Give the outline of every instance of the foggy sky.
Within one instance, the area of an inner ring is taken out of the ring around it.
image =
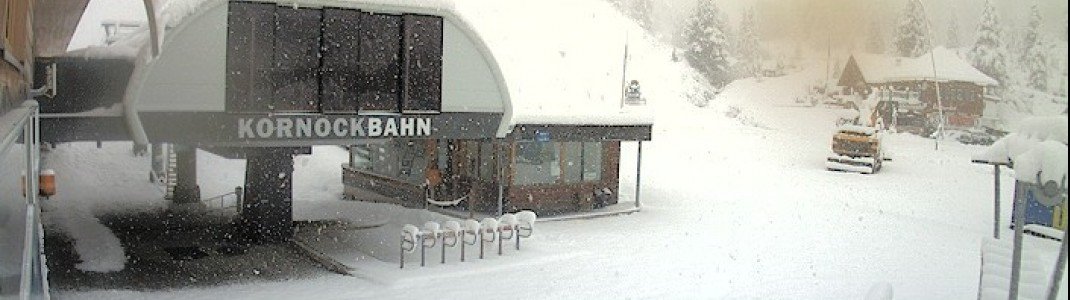
[[[748,7],[755,10],[762,36],[767,40],[780,40],[787,39],[824,45],[831,37],[833,43],[842,47],[861,46],[865,41],[865,36],[873,19],[878,19],[887,45],[891,42],[897,21],[907,0],[711,0],[716,3],[733,27],[738,26],[740,16]],[[957,20],[961,44],[968,45],[973,43],[977,26],[980,21],[984,6],[984,0],[921,0],[932,24],[936,44],[943,44],[952,17]],[[1038,4],[1043,19],[1042,32],[1054,40],[1064,33],[1067,10],[1067,2],[1060,0],[994,0],[1005,30],[1004,35],[1015,34],[1024,28],[1033,2]],[[683,0],[655,1],[655,28],[666,35],[672,35],[697,1],[708,0]]]
[[[763,38],[781,40],[786,39],[825,45],[831,36],[836,45],[863,44],[871,20],[875,18],[884,25],[882,31],[889,44],[894,31],[894,25],[907,0],[713,0],[719,7],[732,27],[738,26],[740,16],[745,9],[754,7]],[[70,45],[70,50],[100,43],[104,37],[100,22],[104,20],[122,20],[145,21],[142,0],[91,0]],[[967,45],[972,44],[975,31],[983,10],[984,0],[923,0],[928,15],[933,23],[934,36],[937,44],[942,44],[949,26],[949,14],[959,21],[960,43]],[[1006,30],[1022,30],[1028,17],[1029,7],[1033,2],[1038,4],[1044,20],[1041,30],[1053,39],[1062,34],[1067,14],[1067,2],[1060,0],[995,0]],[[709,0],[652,0],[654,4],[655,29],[665,36],[672,36],[697,2]],[[502,0],[524,2],[529,0]]]

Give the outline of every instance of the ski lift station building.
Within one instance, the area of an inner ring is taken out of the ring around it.
[[[614,203],[618,193],[620,141],[650,141],[652,122],[640,113],[622,112],[620,102],[550,94],[530,95],[510,89],[501,62],[483,37],[446,2],[362,0],[206,1],[190,11],[164,11],[148,5],[149,32],[110,46],[37,59],[37,69],[57,65],[59,88],[55,98],[41,98],[42,140],[48,142],[132,140],[138,149],[158,149],[160,144],[171,144],[177,155],[175,201],[199,201],[194,148],[248,161],[242,219],[260,236],[287,236],[292,215],[291,176],[263,176],[293,171],[292,155],[309,154],[313,145],[337,145],[350,147],[352,160],[342,169],[347,196],[372,195],[408,206],[423,206],[425,201],[443,201],[460,209],[493,212],[532,209],[542,212],[565,212]],[[605,85],[620,92],[619,82],[609,81]]]

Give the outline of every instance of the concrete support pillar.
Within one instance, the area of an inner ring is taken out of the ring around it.
[[[173,145],[177,160],[176,171],[176,185],[174,189],[173,203],[196,203],[201,201],[200,189],[197,183],[196,152],[197,148],[191,146],[179,145]]]
[[[268,148],[249,150],[247,158],[244,197],[241,211],[242,225],[249,241],[256,243],[276,243],[288,241],[293,235],[292,193],[293,153],[292,149],[275,149]]]

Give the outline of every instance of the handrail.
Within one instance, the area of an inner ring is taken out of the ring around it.
[[[43,229],[40,222],[40,212],[38,193],[40,164],[39,105],[35,100],[27,100],[21,106],[6,113],[0,117],[0,157],[5,157],[19,139],[25,147],[25,179],[23,183],[25,214],[23,244],[23,249],[19,249],[22,254],[22,268],[20,276],[19,299],[50,299],[47,280],[47,268],[44,263],[43,250]]]
[[[25,101],[23,105],[8,112],[7,114],[0,116],[0,133],[2,133],[3,139],[0,139],[0,157],[4,156],[7,152],[12,144],[16,142],[22,133],[20,129],[24,128],[27,121],[31,119],[37,109],[37,105],[36,101]]]

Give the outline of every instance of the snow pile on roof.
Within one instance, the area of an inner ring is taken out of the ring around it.
[[[950,81],[970,82],[985,86],[997,86],[999,82],[976,69],[965,60],[958,56],[956,52],[942,47],[937,47],[932,51],[916,58],[882,56],[882,55],[857,54],[852,56],[857,64],[864,78],[867,83],[885,83],[903,81],[913,81],[920,80],[945,82]],[[934,68],[933,53],[935,53],[935,71]]]
[[[1019,130],[1004,137],[982,152],[975,155],[973,160],[996,164],[1011,164],[1016,171],[1016,176],[1019,181],[1034,182],[1039,171],[1042,175],[1041,180],[1045,182],[1052,180],[1059,182],[1066,176],[1067,162],[1068,120],[1066,115],[1061,116],[1035,117],[1024,120]]]
[[[459,12],[469,20],[494,54],[509,88],[513,111],[511,120],[503,121],[509,125],[526,124],[615,125],[652,124],[652,119],[643,107],[622,107],[623,85],[622,79],[625,43],[629,43],[630,53],[656,47],[656,43],[646,38],[643,30],[604,1],[547,0],[543,1],[465,1],[457,3]],[[644,74],[628,73],[628,79],[634,79]],[[669,101],[672,99],[649,99],[649,101]],[[667,50],[663,59],[670,59]],[[633,58],[632,64],[640,63]]]

